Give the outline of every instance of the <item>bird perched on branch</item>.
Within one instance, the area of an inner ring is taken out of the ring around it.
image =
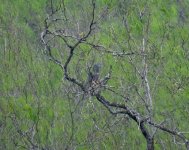
[[[92,95],[96,95],[97,94],[101,91],[103,90],[111,76],[112,66],[110,66],[110,69],[108,74],[102,78],[100,78],[100,73],[101,67],[102,65],[98,63],[96,64],[94,64],[92,68],[92,72],[90,67],[88,74],[88,79],[86,88],[88,92]]]
[[[88,80],[89,90],[93,91],[94,92],[100,85],[100,77],[99,79],[100,74],[101,64],[97,63],[98,64],[94,64],[91,72],[89,69],[88,76]]]
[[[94,64],[93,68],[93,72],[92,81],[94,82],[98,82],[100,73],[101,65],[102,64]]]

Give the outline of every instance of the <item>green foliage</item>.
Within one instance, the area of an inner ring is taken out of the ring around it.
[[[46,0],[24,1],[26,0],[1,0],[0,13],[0,64],[0,149],[31,149],[31,142],[35,144],[39,149],[107,149],[146,149],[146,142],[143,136],[140,132],[136,123],[124,116],[114,116],[95,99],[92,97],[82,98],[82,93],[76,86],[71,84],[64,79],[63,70],[56,64],[49,60],[47,56],[42,52],[44,48],[39,40],[40,34],[44,27],[44,19],[47,15],[48,9],[51,6],[50,1]],[[188,48],[189,44],[188,18],[189,14],[187,12],[189,5],[186,1],[181,4],[174,1],[155,0],[151,1],[96,0],[95,20],[97,20],[98,28],[87,41],[104,46],[109,53],[100,49],[91,48],[91,46],[83,43],[79,45],[74,53],[74,58],[69,65],[69,74],[78,79],[84,84],[87,79],[87,69],[97,62],[102,63],[102,70],[100,75],[102,78],[107,75],[112,65],[112,75],[108,83],[112,89],[122,94],[121,96],[104,89],[100,93],[111,102],[124,103],[128,106],[131,106],[142,114],[146,114],[145,106],[142,102],[141,97],[145,97],[145,91],[141,82],[141,76],[136,72],[141,71],[143,67],[142,60],[144,55],[141,54],[142,41],[145,36],[146,40],[146,49],[145,54],[148,67],[148,78],[150,85],[152,94],[154,114],[154,120],[161,122],[167,118],[165,125],[173,130],[175,126],[184,131],[188,131],[189,81],[189,55]],[[51,28],[67,27],[71,30],[73,35],[77,37],[82,36],[87,33],[92,10],[91,1],[75,0],[76,1],[64,0],[64,4],[66,8],[66,14],[63,18],[69,17],[68,22],[63,21],[57,25],[53,24]],[[50,43],[52,48],[52,54],[64,64],[69,53],[68,49],[62,40],[54,38]],[[168,149],[183,149],[184,146],[172,145],[172,137],[159,131],[155,136],[155,149],[163,149],[162,145]],[[62,12],[64,12],[62,0],[57,0],[53,2],[53,8],[61,6]],[[134,55],[129,55],[119,56],[114,53],[110,53],[111,50],[120,54],[134,52]],[[68,38],[68,42],[73,45],[77,40],[72,40]],[[106,8],[107,8],[107,13],[104,17],[100,17]],[[130,101],[125,102],[122,96],[129,97]],[[185,15],[181,18],[181,11],[184,11]],[[126,18],[127,26],[124,24]],[[80,23],[79,30],[77,22]]]

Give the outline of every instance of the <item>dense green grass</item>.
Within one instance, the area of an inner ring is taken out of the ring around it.
[[[146,143],[144,138],[140,132],[136,123],[124,115],[112,116],[94,97],[83,98],[78,87],[65,80],[61,68],[48,59],[44,52],[44,47],[40,40],[40,34],[44,28],[44,20],[50,6],[50,1],[42,0],[27,1],[21,0],[0,0],[0,72],[0,149],[28,149],[32,147],[32,143],[36,145],[39,149],[95,149],[146,149]],[[140,94],[145,98],[145,91],[142,86],[141,79],[137,72],[136,68],[142,69],[142,60],[141,49],[143,36],[147,38],[146,45],[146,62],[148,65],[148,77],[150,84],[153,103],[153,112],[154,120],[159,123],[165,120],[165,126],[171,129],[177,128],[181,131],[188,131],[189,112],[189,89],[188,85],[189,71],[188,35],[189,15],[187,11],[189,6],[187,1],[180,2],[172,1],[141,1],[137,0],[131,1],[101,0],[97,0],[95,20],[96,18],[99,27],[88,40],[103,45],[109,50],[114,50],[118,52],[133,52],[136,54],[132,56],[117,57],[114,55],[92,49],[88,45],[82,44],[78,47],[75,53],[74,60],[70,63],[69,70],[73,77],[78,77],[78,73],[76,69],[80,68],[81,72],[79,79],[84,83],[87,78],[87,68],[93,61],[103,63],[101,77],[105,76],[109,70],[110,65],[112,65],[112,77],[108,84],[123,95],[128,96],[130,100],[127,105],[146,115],[145,107],[135,89],[136,86]],[[75,29],[77,21],[80,20],[81,30],[83,33],[87,28],[91,10],[90,1],[75,1],[65,0],[66,14],[68,18],[72,18],[67,22],[63,22],[66,27]],[[155,139],[155,149],[184,149],[184,145],[173,144],[173,139],[170,135],[158,130]],[[64,63],[68,54],[68,50],[63,42],[59,39],[55,39],[51,42],[53,49],[53,54],[57,57]],[[124,103],[123,99],[114,93],[113,94],[108,91],[102,91],[103,95],[112,102]],[[105,17],[100,19],[98,17],[107,6],[108,11]],[[53,5],[55,9],[62,1],[55,0]],[[129,30],[128,32],[124,23],[123,18],[127,19]],[[180,16],[183,10],[184,17]],[[74,40],[69,40],[70,43],[74,43]],[[61,23],[58,27],[62,27]],[[131,59],[134,64],[134,68]]]

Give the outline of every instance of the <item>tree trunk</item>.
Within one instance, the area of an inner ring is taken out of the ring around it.
[[[154,150],[154,138],[150,138],[148,139],[147,140],[147,150]]]

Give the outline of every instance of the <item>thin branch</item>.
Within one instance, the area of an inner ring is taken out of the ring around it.
[[[185,144],[188,149],[189,145],[189,142],[185,136],[179,132],[171,130],[161,125],[157,124],[152,121],[151,121],[150,117],[146,117],[146,118],[141,116],[137,111],[133,110],[130,108],[122,104],[112,103],[111,103],[102,96],[99,94],[96,95],[97,100],[103,104],[112,114],[126,114],[131,118],[138,124],[141,131],[147,140],[149,140],[149,138],[154,138],[152,137],[151,137],[147,130],[144,126],[144,122],[145,124],[149,124],[161,130],[171,134],[177,136],[184,141]],[[111,107],[113,107],[117,109],[124,109],[121,111],[112,111]]]

